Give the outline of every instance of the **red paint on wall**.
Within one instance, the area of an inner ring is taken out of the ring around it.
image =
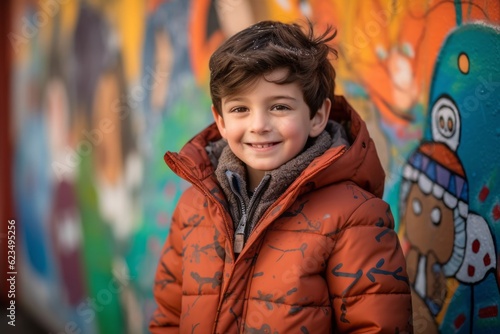
[[[478,196],[480,201],[483,202],[484,202],[489,194],[489,188],[487,186],[483,186],[483,187],[480,192]]]
[[[455,318],[454,323],[455,329],[459,329],[465,322],[466,318],[464,314],[462,313]]]
[[[500,218],[500,205],[498,204],[496,204],[492,211],[493,217],[495,220],[499,220]]]
[[[498,306],[496,305],[492,305],[494,306],[485,307],[480,309],[478,313],[479,318],[490,318],[497,317],[498,313]]]

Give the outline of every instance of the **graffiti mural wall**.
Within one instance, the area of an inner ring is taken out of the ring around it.
[[[500,68],[500,4],[498,0],[456,1],[434,0],[410,1],[377,0],[369,1],[308,0],[119,0],[111,1],[25,0],[12,2],[12,29],[8,36],[12,52],[11,109],[13,199],[18,232],[18,301],[54,332],[109,333],[144,333],[155,306],[152,294],[154,275],[163,242],[169,231],[171,213],[186,184],[169,171],[162,159],[166,150],[177,150],[197,132],[211,123],[208,62],[210,54],[229,36],[253,23],[267,19],[305,22],[310,19],[320,29],[332,24],[338,31],[334,44],[340,56],[332,61],[337,70],[338,94],[346,95],[368,124],[387,174],[384,199],[390,203],[407,259],[414,305],[415,333],[491,333],[500,331],[500,248]]]
[[[427,321],[433,332],[454,332],[462,328],[471,333],[481,332],[492,326],[499,328],[498,304],[500,299],[498,287],[497,250],[496,246],[498,233],[495,229],[499,220],[498,183],[493,180],[498,172],[498,157],[488,148],[499,139],[498,126],[492,128],[486,124],[497,124],[500,98],[494,91],[500,76],[495,72],[499,61],[498,57],[489,53],[499,51],[499,30],[491,25],[475,22],[458,26],[449,33],[442,46],[434,68],[429,94],[428,113],[424,136],[405,164],[400,192],[401,222],[408,248],[407,259],[410,268],[416,319]]]

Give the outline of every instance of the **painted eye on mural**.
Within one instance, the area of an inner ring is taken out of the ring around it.
[[[450,98],[445,96],[438,99],[432,108],[432,136],[434,141],[444,143],[455,152],[459,144],[460,128],[460,121],[458,109],[455,104]]]
[[[469,72],[470,66],[470,62],[469,58],[467,54],[462,52],[462,53],[459,54],[458,59],[458,67],[460,71],[464,74],[468,74]]]
[[[454,125],[454,116],[452,112],[448,107],[445,107],[440,110],[439,123],[439,129],[441,134],[445,137],[449,138],[453,136],[454,132],[453,123]]]
[[[439,120],[439,126],[441,129],[445,127],[444,126],[445,121],[443,117],[440,117]]]
[[[412,206],[414,214],[418,216],[422,213],[422,204],[420,200],[416,198],[415,197],[412,201]]]
[[[445,119],[445,118],[441,116],[439,119],[439,125],[442,130],[442,132],[447,133],[453,133],[454,119],[450,117],[451,118]]]
[[[438,225],[440,224],[442,215],[441,214],[441,209],[437,207],[436,207],[431,211],[430,218],[431,216],[431,220],[434,225]]]
[[[447,123],[448,129],[449,132],[453,131],[454,121],[452,118],[449,118]]]

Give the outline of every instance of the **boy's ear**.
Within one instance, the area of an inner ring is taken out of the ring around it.
[[[225,136],[226,129],[224,120],[221,114],[220,115],[213,104],[211,107],[211,108],[214,119],[220,133],[223,138],[227,138]]]
[[[331,107],[331,100],[328,98],[326,98],[323,103],[314,116],[311,120],[311,127],[309,135],[311,137],[315,137],[319,135],[325,128],[328,121]]]

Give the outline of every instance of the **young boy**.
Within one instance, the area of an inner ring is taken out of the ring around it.
[[[171,229],[161,256],[154,285],[154,293],[158,306],[149,325],[152,333],[254,333],[411,332],[411,298],[404,259],[389,206],[381,199],[384,185],[384,174],[373,143],[362,120],[343,98],[334,96],[335,72],[328,58],[334,51],[327,44],[336,35],[329,30],[315,38],[311,24],[307,34],[298,25],[267,21],[256,24],[229,38],[210,58],[212,110],[215,122],[187,143],[180,153],[167,152],[164,158],[171,169],[192,184],[181,197],[172,218]]]

